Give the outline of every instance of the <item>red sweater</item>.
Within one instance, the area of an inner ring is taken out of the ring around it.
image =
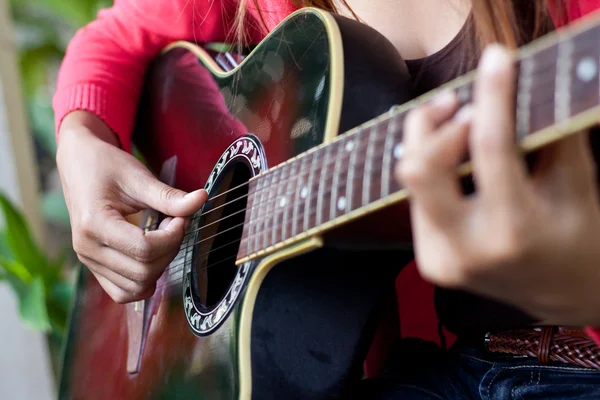
[[[74,110],[84,110],[92,112],[105,121],[120,138],[124,150],[129,151],[137,102],[142,86],[144,71],[152,59],[170,42],[177,40],[196,42],[226,41],[233,25],[237,4],[236,0],[115,0],[114,6],[99,13],[97,19],[79,31],[68,46],[67,53],[59,73],[57,89],[53,102],[57,130],[65,115]],[[268,28],[272,28],[296,8],[289,0],[259,0]],[[562,25],[600,8],[600,0],[571,0],[564,21],[556,21],[558,25]],[[600,330],[587,329],[591,336],[600,344]],[[253,31],[250,35],[254,41],[259,41],[266,32]],[[256,18],[256,10],[249,9],[250,18]],[[261,24],[248,24],[254,27]]]

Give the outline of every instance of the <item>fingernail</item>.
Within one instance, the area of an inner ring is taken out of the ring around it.
[[[469,123],[472,119],[473,110],[471,104],[468,104],[464,106],[454,115],[454,120],[459,123]]]
[[[174,218],[168,217],[164,219],[163,219],[160,224],[159,227],[160,230],[162,230],[166,228],[173,219]]]
[[[480,64],[480,68],[481,72],[488,74],[495,73],[500,70],[504,69],[509,64],[512,62],[512,58],[508,50],[497,44],[494,44],[487,47],[484,51],[481,58]]]
[[[448,107],[454,104],[457,100],[456,96],[454,92],[446,89],[432,99],[432,104],[434,107],[443,108]]]

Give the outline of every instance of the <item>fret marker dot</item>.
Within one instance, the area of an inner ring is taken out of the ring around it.
[[[345,150],[349,152],[350,151],[354,148],[354,142],[352,141],[350,141],[346,143]]]
[[[281,199],[279,203],[280,207],[284,207],[285,206],[287,202],[286,198],[281,198]]]
[[[338,200],[337,205],[339,210],[345,210],[346,204],[346,198],[344,197],[340,197]]]
[[[307,197],[308,193],[308,189],[305,185],[301,190],[300,197],[301,195],[301,198],[305,199]]]
[[[395,159],[400,159],[403,153],[403,148],[402,144],[398,143],[399,144],[396,144],[393,151],[393,155]]]
[[[585,82],[589,82],[597,76],[598,70],[597,63],[593,58],[589,57],[585,57],[579,61],[576,71],[577,76],[581,81]]]

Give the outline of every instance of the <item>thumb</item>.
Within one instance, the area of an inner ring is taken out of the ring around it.
[[[136,179],[133,183],[134,198],[148,207],[156,210],[166,215],[176,217],[184,217],[191,216],[201,208],[207,200],[208,194],[203,188],[189,193],[172,187],[162,182],[151,175],[147,175],[140,179]]]

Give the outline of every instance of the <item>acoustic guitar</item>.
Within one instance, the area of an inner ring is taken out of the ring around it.
[[[165,270],[151,299],[125,305],[114,304],[85,267],[81,265],[65,348],[59,391],[60,399],[104,400],[169,399],[342,399],[363,375],[363,363],[373,337],[382,299],[393,290],[393,280],[412,255],[407,192],[393,178],[394,163],[402,157],[402,126],[407,112],[434,94],[413,98],[407,67],[390,42],[364,24],[307,7],[289,16],[244,57],[183,42],[174,43],[163,51],[147,72],[133,139],[151,169],[166,183],[187,190],[205,187],[210,199],[191,220],[178,255]],[[592,18],[548,36],[520,50],[515,58],[519,66],[516,108],[517,141],[524,152],[530,152],[596,123],[600,117],[600,28],[597,17]],[[445,85],[458,93],[463,104],[471,100],[473,73]],[[142,229],[155,229],[163,216],[149,209],[141,222]],[[469,164],[465,161],[456,174],[469,175]],[[368,256],[357,250],[371,248]]]

